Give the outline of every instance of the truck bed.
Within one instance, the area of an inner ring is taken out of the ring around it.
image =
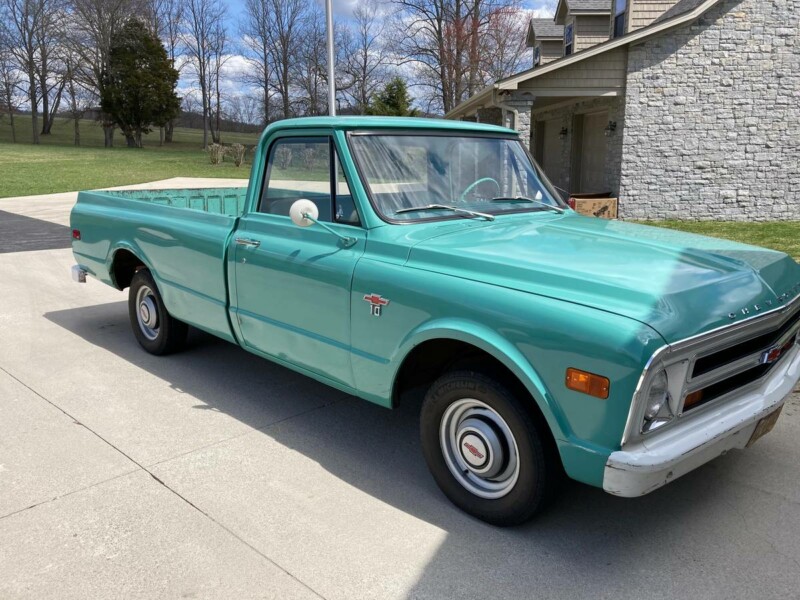
[[[105,196],[138,201],[176,208],[196,210],[213,214],[237,217],[243,213],[247,187],[233,187],[230,188],[174,189],[156,190],[115,190],[98,192]]]
[[[119,282],[112,280],[114,260],[129,251],[146,263],[156,281],[171,314],[179,319],[230,341],[234,341],[227,314],[228,303],[226,253],[231,233],[243,211],[247,188],[206,188],[200,189],[87,191],[80,193],[71,216],[72,228],[80,230],[81,239],[73,242],[73,250],[81,266],[102,281],[120,288]]]

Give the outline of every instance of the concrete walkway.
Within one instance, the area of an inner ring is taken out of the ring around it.
[[[627,501],[579,484],[569,485],[554,507],[524,528],[496,529],[468,517],[448,504],[428,474],[417,443],[418,407],[413,401],[392,412],[347,396],[206,335],[193,332],[186,352],[159,359],[140,350],[130,331],[125,294],[93,281],[81,286],[69,280],[69,249],[0,253],[0,599],[170,598],[485,599],[664,598],[795,599],[800,592],[800,395],[791,398],[773,432],[746,452],[733,452],[645,498]],[[0,210],[66,225],[71,200],[63,197],[0,200]]]

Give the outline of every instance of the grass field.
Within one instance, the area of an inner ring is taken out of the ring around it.
[[[796,260],[800,261],[800,221],[764,222],[765,223],[734,222],[656,221],[641,223],[672,229],[733,240],[740,242],[774,249],[787,253]]]
[[[42,136],[40,146],[31,145],[31,122],[29,116],[15,116],[18,143],[12,144],[8,118],[5,114],[0,121],[0,198],[7,197],[61,192],[133,184],[179,176],[200,177],[248,178],[251,155],[247,155],[245,164],[237,169],[231,161],[217,166],[210,164],[208,155],[202,151],[202,130],[175,128],[174,143],[159,148],[157,130],[144,138],[144,149],[131,149],[125,147],[125,138],[117,131],[115,135],[115,148],[103,149],[103,133],[100,125],[92,121],[81,121],[81,147],[72,146],[72,122],[66,119],[57,119],[50,136]],[[223,142],[253,145],[258,141],[258,134],[223,133]]]

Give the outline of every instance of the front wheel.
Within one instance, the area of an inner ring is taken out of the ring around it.
[[[171,316],[166,309],[159,291],[151,274],[146,268],[135,273],[130,285],[128,306],[130,320],[134,335],[139,343],[147,352],[157,355],[162,355],[171,353],[181,349],[186,339],[188,329],[187,325]]]
[[[432,385],[426,396],[421,412],[421,442],[426,461],[439,487],[452,502],[466,512],[489,523],[504,526],[521,524],[534,516],[546,503],[555,491],[560,475],[560,462],[543,418],[537,419],[508,388],[492,378],[472,371],[460,371],[444,375]]]

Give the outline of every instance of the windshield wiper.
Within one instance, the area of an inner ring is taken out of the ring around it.
[[[447,205],[439,204],[432,204],[423,206],[406,208],[395,211],[395,214],[418,211],[441,210],[450,210],[457,213],[461,213],[470,216],[484,218],[491,221],[495,219],[493,215]]]
[[[491,202],[518,202],[533,203],[541,206],[545,208],[553,210],[562,215],[565,211],[563,208],[538,200],[522,196],[510,196],[504,197],[499,197],[491,198]]]

